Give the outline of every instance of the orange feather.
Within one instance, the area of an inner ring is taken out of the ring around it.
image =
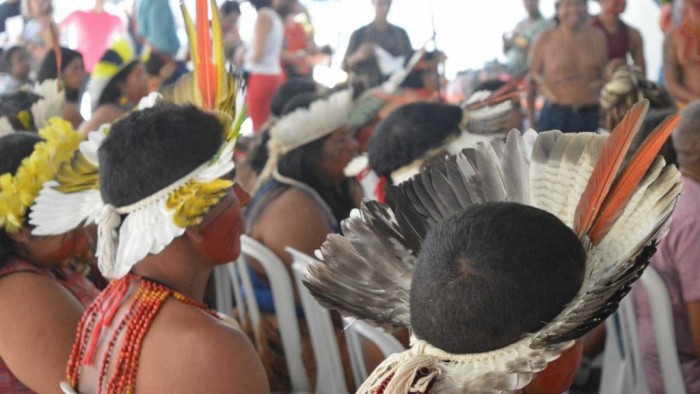
[[[198,68],[199,86],[202,97],[202,107],[206,110],[214,110],[216,105],[217,74],[213,59],[209,21],[209,4],[208,0],[197,0],[196,9],[197,47],[199,51],[199,61]]]
[[[601,213],[591,231],[590,236],[591,243],[595,245],[605,236],[621,214],[632,195],[654,161],[663,145],[676,127],[681,118],[677,114],[668,118],[649,135],[617,179],[602,206]]]
[[[581,238],[588,234],[600,211],[601,206],[607,195],[620,167],[631,142],[649,108],[649,100],[642,100],[634,105],[627,113],[623,119],[610,134],[599,156],[590,178],[577,206],[574,219],[574,232]]]

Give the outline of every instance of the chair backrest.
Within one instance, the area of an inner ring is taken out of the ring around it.
[[[629,296],[623,299],[617,312],[612,315],[606,322],[606,343],[600,392],[614,394],[621,393],[649,393],[648,384],[646,380],[643,361],[643,356],[639,340],[636,315],[633,297]],[[647,292],[650,306],[665,392],[685,394],[685,389],[676,346],[670,297],[662,280],[656,271],[651,267],[647,267],[639,282]]]
[[[68,382],[64,381],[61,381],[59,386],[63,394],[78,394],[78,392],[72,388],[70,384]]]
[[[248,310],[256,337],[259,341],[260,312],[254,293],[248,266],[245,257],[251,257],[259,263],[265,271],[271,290],[288,371],[293,392],[309,392],[310,387],[302,359],[301,340],[296,312],[292,283],[286,266],[270,249],[246,235],[241,235],[241,256],[236,263],[232,263],[227,267],[232,279],[237,274],[241,281]]]
[[[308,266],[314,259],[309,256],[290,247],[284,249],[293,256],[293,268],[295,280],[309,329],[317,367],[316,393],[342,393],[347,391],[342,362],[334,328],[329,311],[322,307],[314,298],[302,282]]]
[[[371,325],[362,320],[349,318],[344,318],[345,328],[345,336],[348,344],[351,363],[356,387],[359,387],[368,377],[371,372],[367,370],[362,343],[363,339],[371,342],[379,348],[385,358],[393,354],[403,352],[405,348],[393,335],[389,334],[382,329]]]

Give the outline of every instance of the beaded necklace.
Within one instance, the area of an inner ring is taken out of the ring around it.
[[[129,289],[132,279],[140,280],[132,303],[110,338],[106,351],[101,363],[98,384],[98,392],[117,393],[133,393],[141,348],[144,338],[157,314],[167,299],[171,297],[179,301],[202,310],[217,318],[217,313],[204,304],[151,279],[130,274],[111,283],[88,308],[79,322],[76,341],[74,343],[67,370],[68,383],[77,390],[81,365],[90,365],[94,363],[97,344],[103,329],[111,325],[114,317]],[[124,333],[116,363],[115,373],[109,382],[105,382],[113,352],[121,333]]]

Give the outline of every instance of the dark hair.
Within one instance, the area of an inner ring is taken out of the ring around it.
[[[35,145],[42,140],[38,135],[29,133],[19,132],[0,137],[0,175],[8,173],[15,174],[23,159],[31,155]],[[0,229],[0,267],[2,267],[10,256],[14,255],[15,251],[13,242],[8,236],[4,229]]]
[[[261,10],[260,9],[265,7],[272,8],[272,0],[250,0],[251,5],[257,10]]]
[[[272,98],[270,104],[270,110],[273,115],[278,117],[284,114],[284,110],[287,103],[295,96],[304,93],[312,93],[317,94],[319,90],[319,86],[313,79],[304,77],[298,77],[296,78],[292,78],[288,80],[282,85],[278,89]]]
[[[13,46],[3,52],[0,61],[0,72],[8,73],[9,75],[12,66],[11,61],[13,54],[17,52],[23,50],[27,50],[21,46]]]
[[[113,124],[110,133],[99,149],[100,175],[100,190],[105,203],[118,207],[131,204],[151,195],[185,176],[215,156],[222,143],[221,126],[217,118],[192,106],[178,106],[170,104],[163,104],[155,107],[131,113]]]
[[[239,1],[225,1],[220,7],[220,11],[223,16],[226,16],[232,13],[241,14],[240,6],[238,2]]]
[[[486,352],[504,347],[539,329],[554,318],[577,293],[583,281],[586,255],[581,243],[571,229],[550,213],[533,207],[512,203],[489,203],[472,206],[435,225],[427,235],[419,255],[411,286],[410,303],[411,324],[418,337],[447,352],[461,354]]]
[[[58,75],[58,71],[54,49],[51,49],[46,55],[42,61],[37,73],[37,81],[41,83],[48,79],[56,79]],[[83,57],[80,52],[64,47],[60,47],[62,61],[60,69],[64,71],[67,66],[75,59],[79,59],[83,62]],[[79,99],[80,91],[73,89],[66,89],[66,100],[77,103]]]
[[[6,117],[15,130],[33,131],[37,131],[31,112],[31,106],[43,97],[30,91],[20,90],[15,92],[0,95],[0,117]],[[30,126],[28,130],[19,119],[18,115],[25,110],[30,116]]]
[[[369,166],[380,176],[388,176],[394,171],[414,161],[430,150],[442,146],[447,138],[451,136],[458,136],[460,132],[459,124],[462,118],[462,111],[460,107],[443,103],[431,102],[416,102],[399,107],[377,125],[368,144]]]
[[[678,112],[673,109],[653,110],[652,108],[647,115],[630,145],[628,152],[627,159],[631,158],[634,153],[639,149],[644,141],[654,129],[658,126],[668,117]],[[665,160],[667,165],[672,164],[678,166],[677,156],[671,138],[670,138],[665,141],[658,154],[662,156]]]
[[[330,185],[319,176],[318,160],[324,143],[332,134],[328,135],[301,146],[281,156],[278,162],[278,170],[281,175],[295,179],[308,185],[316,191],[331,209],[338,222],[348,217],[350,212],[355,206],[350,191],[350,181],[346,177],[340,184]],[[304,93],[293,97],[285,107],[284,113],[289,113],[300,108],[308,108],[312,102],[326,96],[310,93]]]
[[[131,72],[137,65],[139,61],[132,61],[115,75],[107,84],[101,94],[98,100],[97,106],[110,103],[118,103],[122,95],[119,84],[125,82]]]
[[[435,51],[425,52],[417,65],[409,73],[401,83],[399,87],[419,89],[420,88],[424,88],[423,76],[427,73],[434,73],[436,76],[438,72],[436,66],[434,67],[430,64],[436,62],[439,57],[439,52]],[[406,68],[412,59],[413,55],[407,56],[403,66]]]

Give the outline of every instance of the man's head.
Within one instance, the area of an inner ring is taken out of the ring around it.
[[[672,136],[673,141],[673,145],[676,151],[681,173],[692,178],[700,183],[700,100],[696,100],[687,105],[680,113],[682,118]]]
[[[536,17],[540,16],[539,4],[539,0],[523,0],[524,6],[527,12],[530,17]]]
[[[392,0],[372,0],[372,3],[375,9],[375,20],[386,21],[392,4]]]
[[[626,8],[626,0],[599,0],[601,7],[603,13],[608,14],[614,15],[618,15],[618,16],[624,12]]]
[[[117,207],[132,204],[149,196],[181,179],[215,156],[222,143],[221,125],[216,117],[191,106],[160,105],[153,108],[134,112],[114,123],[108,136],[99,149],[100,173],[100,189],[104,202]]]
[[[229,30],[235,27],[241,14],[240,7],[238,1],[228,0],[221,5],[220,10],[221,23],[221,27],[224,32]]]
[[[588,16],[587,0],[557,0],[555,4],[556,14],[556,19],[559,25],[570,27],[577,27],[582,25],[586,20]]]
[[[499,349],[520,340],[525,334],[535,332],[559,314],[566,304],[572,300],[582,284],[585,267],[585,252],[580,242],[572,230],[550,213],[528,206],[512,203],[488,203],[471,207],[434,226],[427,235],[419,255],[412,282],[410,300],[411,324],[417,337],[447,352],[456,354],[479,353]]]

